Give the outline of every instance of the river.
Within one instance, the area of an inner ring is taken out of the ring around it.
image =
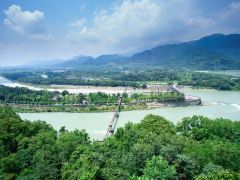
[[[83,93],[83,94],[96,93],[100,91],[109,94],[114,94],[121,93],[124,91],[125,87],[116,87],[90,86],[86,86],[68,85],[33,85],[23,84],[16,82],[11,81],[1,76],[0,77],[0,84],[5,86],[14,87],[24,87],[28,88],[32,90],[45,90],[53,92],[54,91],[62,92],[62,91],[66,90],[70,93],[74,94]],[[149,88],[148,90],[144,89],[134,89],[130,87],[129,86],[126,90],[127,94],[128,92],[129,94],[138,92],[139,93],[148,92],[148,93],[152,91]]]
[[[140,122],[146,115],[151,114],[159,115],[164,117],[176,124],[179,121],[184,117],[195,115],[201,115],[206,116],[210,118],[225,118],[233,120],[240,120],[240,92],[228,91],[221,91],[206,89],[193,89],[187,88],[183,91],[188,94],[195,95],[201,97],[204,106],[173,107],[163,107],[155,109],[149,110],[133,111],[121,112],[117,127],[123,127],[128,121],[135,123]],[[64,125],[68,130],[81,129],[85,129],[89,134],[92,139],[97,139],[102,140],[106,132],[108,125],[112,117],[113,113],[111,112],[104,112],[102,113],[20,113],[21,118],[24,119],[31,120],[29,121],[41,120],[45,121],[53,126],[57,131]],[[9,80],[8,82],[8,86],[13,86]],[[0,80],[0,84],[4,84]]]

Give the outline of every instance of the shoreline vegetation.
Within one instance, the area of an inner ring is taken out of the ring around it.
[[[0,86],[0,103],[3,107],[6,104],[11,107],[17,112],[111,112],[115,110],[117,100],[120,94],[112,94],[110,95],[102,92],[86,94],[72,94],[65,90],[61,94],[60,92],[38,91],[31,90],[27,88],[23,88],[17,87],[15,88],[3,86]],[[173,92],[156,92],[148,94],[136,93],[130,95],[126,93],[123,94],[121,110],[122,111],[139,110],[150,109],[163,106],[185,106],[187,105],[184,98],[184,94]]]
[[[149,84],[153,83],[166,84],[166,85],[176,83],[182,85],[191,86],[197,88],[211,88],[219,90],[232,90],[236,91],[240,90],[240,77],[235,75],[228,75],[220,74],[203,72],[199,71],[191,71],[183,68],[179,68],[167,69],[165,68],[141,70],[134,70],[126,68],[118,69],[113,70],[109,69],[97,70],[76,70],[66,69],[61,71],[47,70],[48,69],[38,71],[34,70],[30,71],[2,72],[0,75],[14,82],[18,82],[40,86],[50,87],[54,84],[56,86],[83,86],[106,87],[129,87],[135,89],[141,89],[145,90]]]
[[[68,131],[64,126],[58,131],[54,130],[52,126],[42,121],[36,121],[32,122],[23,120],[9,107],[0,107],[0,179],[130,179],[134,180],[141,179],[194,179],[198,180],[215,179],[239,179],[240,159],[239,161],[240,151],[240,122],[221,118],[215,119],[211,119],[201,116],[194,116],[184,118],[175,125],[163,117],[151,114],[144,117],[140,123],[127,123],[124,127],[118,128],[114,134],[100,142],[95,140],[91,141],[88,134],[85,130],[80,130]]]
[[[79,107],[77,106],[62,106],[58,107],[48,106],[34,106],[21,104],[15,105],[17,104],[12,104],[0,103],[0,107],[8,106],[9,107],[13,108],[14,111],[18,113],[34,113],[57,112],[76,113],[96,113],[109,112],[113,112],[116,110],[116,106],[96,106],[98,107],[92,106]],[[135,105],[137,104],[129,105],[121,105],[120,107],[121,111],[126,111],[145,110],[149,110],[164,107],[181,107],[190,106],[185,103],[158,103],[155,102],[147,105],[145,104],[141,104]]]

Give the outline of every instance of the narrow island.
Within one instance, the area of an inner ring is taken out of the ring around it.
[[[21,87],[12,87],[0,86],[0,104],[5,105],[11,106],[16,112],[99,112],[114,111],[120,93],[116,94],[108,94],[101,92],[85,94],[81,93],[74,94],[70,93],[66,90],[59,92],[52,92],[44,90],[36,91]],[[147,92],[139,93],[135,93],[129,94],[124,92],[120,95],[122,96],[121,111],[144,109],[148,109],[155,108],[163,106],[182,106],[197,105],[201,105],[201,98],[189,95],[185,95],[184,92],[177,88],[176,84],[168,86],[169,85],[156,84],[152,84],[146,87]]]

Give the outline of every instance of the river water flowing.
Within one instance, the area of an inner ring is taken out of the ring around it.
[[[151,114],[159,115],[164,117],[176,124],[179,121],[184,117],[195,115],[201,115],[206,116],[210,118],[220,118],[220,117],[238,121],[240,120],[240,92],[232,91],[221,91],[206,89],[194,89],[188,88],[184,89],[185,93],[201,97],[204,106],[173,107],[163,107],[155,109],[149,110],[131,111],[121,112],[117,127],[123,127],[128,121],[135,123],[140,122],[146,115]],[[22,119],[31,120],[29,121],[41,120],[45,121],[53,126],[57,131],[64,125],[68,130],[81,129],[85,129],[90,135],[91,139],[97,139],[102,140],[106,132],[108,125],[112,117],[113,112],[104,112],[102,113],[19,113]],[[0,77],[0,84],[1,84],[13,87],[20,86],[24,86],[10,81]]]

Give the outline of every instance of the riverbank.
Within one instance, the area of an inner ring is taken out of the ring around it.
[[[86,85],[88,86],[72,85],[59,85],[55,84],[47,85],[35,84],[22,82],[9,80],[2,76],[0,76],[0,84],[5,86],[12,87],[23,87],[27,88],[31,90],[35,90],[37,91],[44,90],[52,92],[56,91],[61,93],[66,90],[67,91],[72,94],[81,94],[79,93],[85,94],[101,92],[103,92],[107,94],[114,94],[121,93],[124,91],[125,87],[121,86],[116,87],[100,86],[92,86]],[[139,88],[127,87],[126,92],[126,93],[130,94],[137,93],[150,93],[151,91],[151,89],[145,89]]]
[[[65,90],[66,90],[70,93],[74,94],[78,94],[80,93],[85,94],[101,92],[108,94],[115,94],[120,93],[120,94],[124,91],[125,87],[120,86],[116,87],[100,86],[90,86],[70,85],[58,85],[54,84],[50,85],[44,85],[27,83],[17,82],[13,82],[13,84],[9,86],[11,87],[25,87],[30,89],[39,91],[40,90],[44,90],[52,92],[56,91],[61,93]],[[151,81],[146,84],[146,88],[145,89],[141,88],[137,88],[129,87],[126,88],[126,93],[128,94],[141,93],[148,94],[146,93],[150,93],[153,91],[158,92],[156,91],[163,92],[167,92],[168,90],[168,86],[169,86],[167,82],[159,81],[155,81],[153,82]],[[236,87],[232,89],[220,89],[216,87],[216,88],[209,86],[204,86],[189,84],[178,84],[178,82],[176,82],[178,87],[181,89],[191,88],[192,89],[205,89],[223,91],[235,91],[240,92],[240,87]]]
[[[108,94],[112,94],[123,93],[125,87],[118,87],[98,86],[89,86],[69,85],[54,85],[56,84],[49,85],[45,85],[26,83],[16,81],[12,81],[2,76],[0,76],[0,84],[5,86],[12,87],[25,87],[31,90],[38,91],[43,90],[51,92],[55,92],[56,91],[61,93],[65,90],[72,94],[81,94],[79,93],[85,94],[101,92]],[[166,92],[167,90],[168,83],[163,81],[148,81],[146,89],[138,88],[127,87],[126,92],[128,94],[139,93],[148,94],[146,93],[151,93],[152,91],[157,92]],[[214,88],[209,86],[190,85],[186,84],[181,84],[177,86],[181,88],[180,89],[192,88],[193,89],[202,89],[219,90],[218,88]],[[239,92],[240,90],[240,86],[239,88],[229,89],[222,89],[220,90],[231,91],[235,91]]]
[[[100,92],[87,94],[72,94],[67,91],[63,91],[62,93],[57,92],[43,91],[39,91],[29,90],[28,88],[10,87],[0,85],[0,103],[4,104],[8,104],[12,107],[18,112],[106,112],[115,110],[115,104],[120,96],[120,94],[108,94]],[[150,93],[137,93],[129,94],[124,91],[122,95],[122,100],[123,108],[121,109],[130,110],[149,109],[153,107],[158,107],[164,105],[175,105],[173,106],[183,105],[187,102],[185,97],[183,93],[176,92],[172,90],[167,92],[163,91],[153,91]]]
[[[7,105],[13,108],[15,112],[20,113],[36,113],[55,112],[59,112],[78,113],[95,113],[108,112],[112,112],[115,110],[116,106],[88,106],[84,107],[68,106],[60,106],[56,107],[48,106],[31,106],[13,105]],[[144,105],[139,105],[137,106],[121,106],[121,111],[144,110],[148,109],[148,107]],[[3,106],[5,105],[0,105]]]
[[[202,98],[203,106],[181,106],[165,105],[158,107],[154,106],[150,107],[143,107],[145,110],[139,108],[139,110],[135,108],[131,109],[122,109],[119,119],[118,123],[118,127],[123,127],[126,123],[130,122],[137,123],[145,116],[149,114],[153,114],[165,117],[172,121],[175,124],[183,118],[195,115],[202,115],[211,118],[225,118],[230,119],[236,121],[240,120],[240,105],[238,101],[240,98],[240,91],[219,91],[212,89],[200,89],[184,88],[183,91],[187,94],[191,94]],[[42,120],[50,124],[58,131],[62,126],[65,126],[67,130],[84,129],[89,132],[91,139],[100,139],[104,138],[105,133],[113,114],[114,108],[106,110],[93,111],[79,110],[74,112],[72,108],[70,108],[69,112],[64,112],[60,111],[54,112],[41,111],[37,112],[33,112],[25,110],[25,114],[24,111],[24,106],[21,105],[18,111],[23,113],[18,113],[21,117],[21,118],[32,121]]]
[[[115,111],[116,107],[115,105],[92,106],[65,106],[61,105],[57,106],[38,106],[34,105],[18,104],[7,104],[8,107],[9,106],[13,108],[15,112],[20,113],[38,113],[57,112],[78,113],[96,113],[107,112],[111,112]],[[121,111],[125,111],[146,110],[150,110],[159,108],[164,107],[181,107],[192,106],[185,102],[167,103],[148,102],[150,103],[129,104],[121,105]],[[1,103],[0,106],[6,106],[6,105],[6,104]]]

